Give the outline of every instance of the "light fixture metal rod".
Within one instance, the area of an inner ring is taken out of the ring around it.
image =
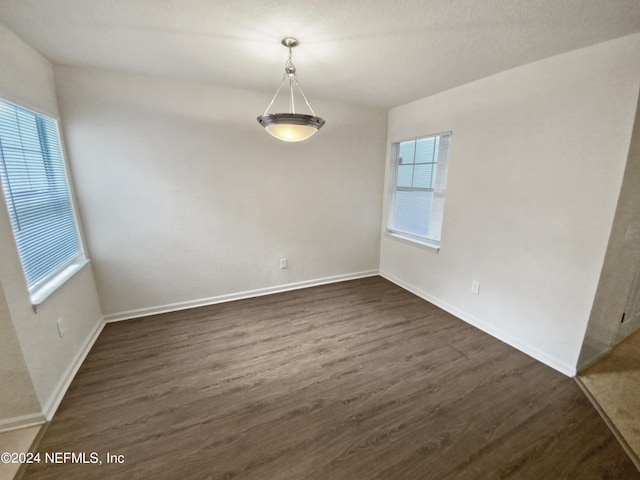
[[[305,95],[300,86],[296,75],[295,81],[296,85],[302,96],[307,106],[311,112],[313,116],[317,116],[316,115],[308,100]]]
[[[287,76],[288,75],[284,74],[280,85],[275,94],[266,108],[263,114],[264,115],[266,115],[273,104],[283,86]]]
[[[290,113],[294,114],[295,112],[294,88],[294,82],[295,76],[291,77],[290,78]],[[297,78],[295,83],[297,84]]]

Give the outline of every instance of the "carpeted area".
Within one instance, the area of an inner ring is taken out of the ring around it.
[[[585,370],[579,376],[582,382],[599,404],[635,453],[640,458],[640,329],[618,345],[614,349],[609,355]]]

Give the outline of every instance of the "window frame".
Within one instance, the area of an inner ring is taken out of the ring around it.
[[[61,159],[60,167],[63,174],[66,192],[68,196],[73,224],[73,228],[78,246],[78,252],[71,257],[61,262],[50,272],[29,285],[22,256],[18,248],[18,242],[11,211],[14,206],[10,205],[9,201],[21,195],[30,195],[23,192],[7,193],[4,181],[0,177],[0,190],[7,214],[16,251],[19,259],[27,291],[34,311],[52,294],[89,263],[86,253],[86,248],[81,229],[72,180],[59,116],[23,103],[5,95],[0,95],[0,101],[12,107],[24,110],[35,116],[43,164],[49,187],[39,191],[46,191],[57,192],[51,186],[53,172],[51,162],[45,151],[49,145],[43,145],[43,137],[44,119],[48,119],[53,123],[59,146]],[[0,163],[3,178],[8,175],[6,168]],[[43,206],[59,200],[54,198],[48,198],[49,202],[43,202]]]
[[[387,213],[387,217],[385,227],[385,235],[389,238],[436,253],[440,251],[441,240],[435,240],[422,236],[406,232],[394,226],[394,219],[396,207],[396,193],[399,191],[431,191],[435,194],[436,188],[434,183],[430,188],[412,187],[398,187],[397,182],[398,182],[400,145],[407,142],[417,142],[422,140],[444,136],[449,136],[448,155],[446,159],[445,172],[444,196],[446,194],[448,171],[449,167],[452,131],[446,131],[437,133],[407,138],[400,140],[392,141],[390,147],[390,168],[388,188]],[[441,162],[426,162],[432,165],[436,166]],[[444,205],[443,203],[441,214],[444,219]],[[413,165],[420,165],[425,162],[421,162]],[[442,220],[440,226],[442,229]]]

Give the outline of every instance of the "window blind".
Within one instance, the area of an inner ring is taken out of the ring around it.
[[[15,239],[29,290],[31,294],[75,261],[84,258],[69,189],[56,121],[10,103],[0,100],[0,177]]]
[[[395,178],[392,187],[392,207],[388,230],[393,233],[398,233],[421,240],[426,240],[436,244],[440,243],[444,207],[451,133],[447,133],[396,143],[396,155],[394,161]]]

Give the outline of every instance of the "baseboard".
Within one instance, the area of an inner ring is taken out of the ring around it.
[[[610,346],[601,351],[596,351],[585,360],[580,362],[576,371],[580,372],[586,369],[601,359],[607,356],[614,349]]]
[[[52,419],[64,396],[72,381],[102,330],[105,324],[104,318],[101,318],[92,331],[87,337],[82,347],[57,384],[55,390],[50,396],[43,408],[43,414],[48,422]]]
[[[638,331],[640,331],[640,321],[635,321],[628,324],[627,323],[623,324],[621,328],[618,331],[614,341],[614,347],[628,338],[634,334]]]
[[[104,318],[107,323],[154,315],[221,303],[268,295],[305,288],[374,276],[379,274],[378,270],[367,271],[333,276],[292,283],[228,294],[175,303],[152,307],[132,310],[106,315]]]
[[[379,275],[406,290],[435,305],[471,325],[479,329],[503,342],[569,377],[574,377],[577,372],[575,366],[568,365],[556,359],[544,352],[515,338],[509,334],[488,324],[477,318],[441,300],[436,298],[417,288],[391,275],[381,272]]]
[[[45,416],[41,413],[35,413],[33,414],[23,415],[0,420],[0,433],[8,432],[15,430],[44,424],[46,420]]]
[[[585,395],[587,397],[613,434],[636,467],[640,472],[640,459],[630,446],[626,440],[609,417],[593,395],[582,381],[579,376],[575,376],[575,380],[578,385]]]

